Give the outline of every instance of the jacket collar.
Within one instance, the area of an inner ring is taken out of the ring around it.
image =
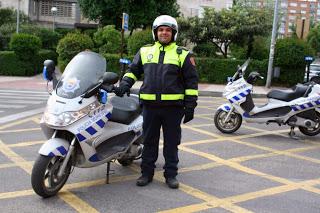
[[[168,51],[172,49],[176,46],[176,42],[172,42],[168,45],[162,45],[158,40],[156,43],[155,41],[155,46],[158,47],[160,51]]]

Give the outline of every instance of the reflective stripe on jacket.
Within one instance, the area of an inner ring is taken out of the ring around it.
[[[164,46],[157,42],[154,45],[142,47],[135,57],[132,64],[130,66],[129,72],[126,73],[121,83],[126,83],[131,87],[135,81],[143,75],[144,77],[143,83],[140,89],[139,96],[143,103],[161,105],[178,105],[193,108],[195,107],[198,94],[198,77],[195,68],[190,61],[190,55],[189,51],[182,49],[173,42],[168,45]],[[181,49],[177,51],[178,47]]]

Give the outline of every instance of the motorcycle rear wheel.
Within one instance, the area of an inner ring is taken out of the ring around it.
[[[57,175],[60,167],[62,164],[64,158],[59,156],[50,157],[48,156],[39,155],[33,167],[31,177],[31,182],[33,190],[41,197],[46,198],[56,195],[60,189],[64,186],[69,176],[71,168],[70,160],[67,165],[66,170],[63,176],[59,178]]]
[[[299,127],[300,132],[304,134],[305,135],[310,136],[314,136],[320,133],[320,113],[316,112],[316,117],[314,121],[315,123],[316,121],[316,126],[313,128]]]
[[[240,127],[242,123],[242,116],[239,114],[235,112],[232,112],[231,116],[228,122],[224,122],[226,116],[229,113],[222,110],[217,110],[214,116],[214,123],[217,129],[221,131],[223,133],[230,134],[238,130]]]

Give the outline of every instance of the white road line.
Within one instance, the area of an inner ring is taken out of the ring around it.
[[[34,91],[20,90],[1,90],[0,88],[0,92],[4,92],[15,93],[26,93],[41,94],[48,94],[48,92],[42,91]]]
[[[0,104],[9,104],[7,103],[14,104],[39,104],[44,102],[45,101],[27,100],[22,100],[24,99],[18,100],[1,100],[0,98]]]
[[[2,118],[0,118],[0,125],[4,123],[5,123],[16,120],[25,118],[26,117],[27,117],[41,113],[43,113],[44,109],[45,108],[40,108],[36,109],[19,113],[12,115],[7,116]]]
[[[10,104],[12,105],[0,104],[0,108],[2,109],[6,108],[4,109],[18,109],[26,107],[28,105],[14,105]]]
[[[36,97],[20,96],[1,96],[0,94],[0,100],[3,99],[3,100],[12,99],[17,99],[24,100],[28,99],[35,100],[46,100],[49,98],[47,97]]]
[[[9,96],[22,95],[26,96],[26,95],[30,97],[46,97],[49,95],[45,94],[28,94],[24,93],[26,94],[18,93],[6,93],[0,92],[0,95],[3,96]]]

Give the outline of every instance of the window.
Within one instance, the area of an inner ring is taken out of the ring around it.
[[[288,4],[293,7],[296,7],[297,5],[297,3],[290,2],[292,3]]]
[[[295,20],[297,18],[294,16],[289,16],[289,20]]]
[[[302,10],[301,13],[302,14],[306,14],[306,11]]]
[[[299,5],[303,8],[306,8],[307,6],[307,4],[303,3],[302,3]]]
[[[288,12],[292,13],[296,13],[296,10],[291,10]]]
[[[57,13],[55,14],[59,17],[70,17],[74,18],[75,16],[75,3],[58,1],[57,2],[45,1],[40,1],[40,15],[43,16],[52,16],[51,8],[53,7],[53,6],[57,8]]]

